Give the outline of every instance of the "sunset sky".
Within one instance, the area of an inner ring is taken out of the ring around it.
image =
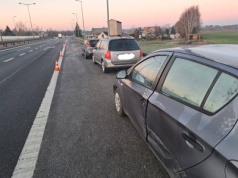
[[[182,12],[187,8],[194,5],[198,5],[200,9],[201,15],[202,25],[225,25],[238,24],[238,0],[170,0],[166,1],[156,0],[109,0],[110,19],[114,19],[122,22],[123,29],[135,27],[154,26],[154,25],[163,26],[169,24],[170,26],[174,25],[179,18]],[[15,23],[20,21],[26,24],[29,29],[30,27],[30,23],[27,8],[27,6],[19,5],[19,2],[26,3],[36,3],[36,5],[29,6],[33,27],[39,26],[45,30],[50,28],[56,30],[71,30],[73,27],[73,20],[75,21],[76,16],[71,13],[77,13],[80,28],[83,29],[82,20],[81,3],[74,0],[0,0],[0,10],[1,14],[0,19],[0,29],[4,30],[7,25],[12,29],[14,28],[13,17],[15,15]],[[107,11],[106,0],[82,0],[85,25],[85,30],[90,30],[94,27],[99,28],[107,26]]]

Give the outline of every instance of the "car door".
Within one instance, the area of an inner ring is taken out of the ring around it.
[[[147,59],[136,65],[129,75],[129,79],[123,79],[120,86],[120,90],[122,98],[122,104],[124,109],[126,113],[131,119],[135,126],[143,137],[146,138],[146,126],[145,113],[148,99],[153,92],[154,89],[159,76],[166,63],[166,60],[170,54],[168,53],[162,53],[161,55],[153,56],[148,57]]]
[[[93,51],[94,60],[97,61],[98,61],[98,59],[100,55],[99,56],[100,52],[100,49],[101,39],[96,45],[94,50]]]
[[[202,58],[183,54],[175,54],[170,62],[163,75],[156,90],[148,100],[147,115],[148,143],[160,159],[168,169],[177,172],[187,169],[200,163],[210,156],[214,148],[231,130],[235,122],[231,124],[224,124],[228,123],[230,118],[226,118],[226,113],[231,111],[225,109],[215,113],[208,112],[206,101],[216,81],[219,81],[219,77],[222,73],[217,68],[213,67],[214,62],[206,60]]]

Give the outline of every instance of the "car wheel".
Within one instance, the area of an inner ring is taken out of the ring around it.
[[[102,71],[105,73],[109,72],[108,71],[108,69],[105,65],[105,63],[103,59],[101,64],[102,68]]]
[[[85,52],[84,58],[85,56],[85,59],[88,59],[88,56]]]
[[[92,60],[95,65],[96,63],[96,62],[94,58],[94,54],[92,57]]]
[[[124,116],[125,114],[125,113],[122,106],[120,94],[119,93],[117,88],[114,93],[115,104],[116,110],[119,116]]]

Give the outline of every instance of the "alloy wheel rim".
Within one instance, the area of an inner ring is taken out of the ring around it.
[[[121,107],[120,98],[118,93],[116,93],[115,96],[115,101],[116,109],[119,113]]]
[[[103,63],[102,61],[102,70],[105,71],[104,61]]]

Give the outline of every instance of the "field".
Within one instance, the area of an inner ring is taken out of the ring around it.
[[[159,41],[155,40],[157,41],[139,41],[139,44],[142,49],[143,52],[145,53],[149,53],[153,51],[155,51],[161,49],[170,48],[177,47],[179,46],[177,42],[163,41]]]
[[[238,31],[210,31],[208,32],[201,32],[202,40],[203,38],[202,42],[197,42],[193,43],[193,45],[206,44],[238,44]],[[139,43],[144,53],[149,53],[153,51],[166,48],[170,48],[182,46],[182,45],[178,44],[182,41],[181,40],[177,40],[163,41],[153,40],[155,41],[139,41]]]
[[[224,44],[238,44],[238,31],[212,31],[208,32],[202,32],[201,34],[203,37],[204,41],[209,42],[207,43]]]

